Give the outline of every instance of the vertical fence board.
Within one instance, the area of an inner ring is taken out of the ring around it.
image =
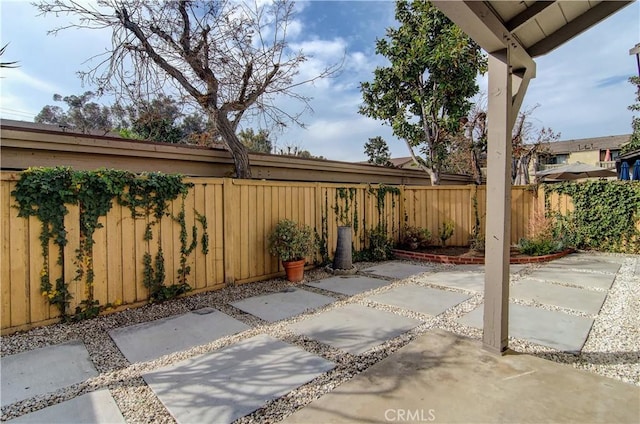
[[[11,251],[10,255],[11,261],[11,325],[19,325],[26,322],[37,322],[51,318],[49,304],[47,300],[42,296],[42,291],[40,287],[40,276],[44,266],[44,259],[40,242],[40,233],[42,225],[38,219],[33,216],[28,219],[18,218],[18,212],[16,208],[10,212],[11,226]],[[23,264],[24,259],[23,255],[27,255],[29,260],[25,268]],[[18,233],[27,231],[27,240],[24,239],[24,234]]]
[[[3,180],[0,189],[2,203],[0,206],[2,250],[0,253],[0,313],[2,328],[11,326],[11,311],[12,307],[11,302],[11,275],[10,271],[11,267],[10,254],[11,250],[10,227],[10,212],[12,203],[12,198],[10,193],[12,189],[9,182]],[[30,266],[33,267],[33,261]]]
[[[194,211],[195,205],[195,194],[192,188],[184,198],[185,222],[187,237],[186,248],[188,249],[193,241],[192,232],[192,228],[195,223],[195,215]],[[196,260],[197,256],[194,252],[187,256],[187,267],[190,269],[186,279],[187,283],[193,288],[197,287],[195,282],[196,278],[196,269],[197,265]],[[171,251],[164,254],[171,254]],[[180,198],[175,200],[180,201]],[[177,250],[174,250],[174,255]],[[199,249],[197,246],[195,250]],[[168,280],[171,281],[170,277]]]
[[[174,227],[178,227],[178,225],[175,221],[172,216],[163,216],[158,224],[155,225],[158,227],[158,237],[160,238],[161,246],[165,258],[164,265],[167,278],[166,282],[170,284],[174,282],[177,275],[178,268],[179,252],[180,247],[179,240],[174,240]],[[179,204],[174,212],[174,205],[181,200],[174,200],[168,207],[169,212],[175,217],[180,211]],[[177,241],[177,245],[173,243]]]
[[[121,302],[124,294],[123,290],[122,257],[123,246],[122,239],[122,210],[120,205],[114,204],[107,216],[105,228],[96,230],[106,232],[107,252],[107,268],[108,282],[107,297],[106,301],[112,303],[116,302]]]
[[[135,301],[144,301],[148,296],[148,290],[144,285],[144,272],[143,259],[144,255],[147,251],[148,242],[144,240],[144,236],[146,228],[146,219],[141,218],[137,218],[134,220],[135,234],[135,255],[136,271],[135,280],[136,296]]]
[[[224,254],[223,237],[224,233],[223,210],[223,185],[220,183],[208,186],[207,201],[206,206],[209,229],[209,253],[208,257],[209,263],[212,267],[212,271],[208,271],[208,285],[214,287],[224,284]]]
[[[69,309],[72,313],[78,305],[79,306],[84,298],[84,284],[85,278],[77,279],[76,274],[78,268],[77,257],[77,250],[79,246],[81,237],[79,224],[80,220],[80,210],[79,205],[67,205],[68,214],[64,217],[64,223],[67,234],[67,244],[64,250],[64,278],[72,297],[69,305]],[[39,221],[33,217],[36,233],[40,234]],[[32,302],[32,308],[38,308]],[[34,314],[32,312],[32,320]]]
[[[121,211],[122,250],[121,255],[122,259],[123,303],[128,304],[136,301],[136,274],[137,270],[136,255],[136,228],[135,223],[128,208],[117,205],[113,207],[119,207]]]
[[[191,273],[191,281],[193,281],[192,287],[198,289],[202,289],[206,287],[206,259],[202,249],[201,237],[203,233],[201,224],[198,222],[196,212],[200,214],[204,214],[205,194],[205,184],[199,183],[201,184],[195,184],[192,190],[193,194],[193,201],[194,201],[192,210],[187,214],[191,219],[187,221],[189,227],[196,226],[197,230],[197,245],[195,249],[191,254],[194,260],[195,266]],[[191,229],[188,230],[191,234]]]
[[[265,230],[265,223],[267,206],[265,200],[265,193],[268,187],[262,186],[256,187],[255,200],[256,204],[254,220],[256,227],[255,233],[256,237],[255,263],[254,276],[265,275],[266,247],[266,242],[267,234]],[[270,204],[268,207],[270,213]]]
[[[95,243],[93,247],[93,267],[95,275],[93,287],[94,299],[99,301],[103,305],[107,303],[108,295],[108,276],[110,272],[107,265],[107,223],[105,217],[100,217],[98,221],[103,227],[96,230],[93,236]]]

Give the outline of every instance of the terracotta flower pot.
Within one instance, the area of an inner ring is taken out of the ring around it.
[[[303,259],[296,261],[283,261],[282,263],[286,273],[287,280],[291,282],[298,282],[303,281],[305,260]]]

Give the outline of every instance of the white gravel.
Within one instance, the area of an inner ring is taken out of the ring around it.
[[[175,422],[141,377],[142,373],[197,355],[209,352],[261,333],[265,333],[337,363],[334,369],[237,421],[239,423],[276,422],[358,374],[432,328],[439,328],[476,339],[481,339],[482,330],[458,324],[457,319],[474,309],[484,301],[482,294],[467,292],[471,298],[436,317],[421,314],[367,300],[369,296],[406,284],[417,284],[432,287],[417,275],[368,292],[351,297],[305,286],[305,290],[337,297],[336,302],[291,319],[270,323],[231,307],[229,303],[252,296],[283,290],[291,283],[278,279],[231,287],[214,292],[200,294],[156,305],[150,305],[72,324],[58,324],[0,338],[1,356],[14,354],[75,339],[83,340],[100,375],[81,383],[3,407],[1,420],[5,421],[97,389],[108,388],[128,423],[171,423]],[[523,340],[510,338],[510,347],[516,351],[533,354],[553,361],[571,364],[575,367],[640,386],[640,276],[635,271],[640,268],[640,256],[624,256],[624,262],[609,293],[580,355],[569,354]],[[132,365],[125,359],[107,333],[109,330],[179,314],[205,307],[213,307],[251,326],[247,331],[151,361]],[[288,325],[310,315],[342,306],[349,303],[357,303],[424,321],[422,325],[360,355],[353,355],[287,330]],[[306,272],[307,281],[329,276],[323,269]],[[579,315],[583,313],[535,303],[534,306]],[[532,265],[514,277],[521,278],[542,265]],[[435,270],[452,269],[451,265],[436,265]],[[369,267],[372,263],[358,263],[359,270]],[[515,300],[524,305],[533,303]],[[437,287],[445,290],[464,291]]]

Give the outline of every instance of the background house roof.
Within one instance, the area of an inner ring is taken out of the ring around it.
[[[599,137],[579,139],[552,142],[543,144],[546,153],[551,154],[565,154],[583,151],[606,150],[606,149],[615,150],[620,149],[621,146],[629,141],[631,134],[626,134],[624,135],[619,135]]]

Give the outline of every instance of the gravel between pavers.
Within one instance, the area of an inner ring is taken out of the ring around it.
[[[335,368],[235,422],[240,423],[277,422],[370,367],[430,329],[437,328],[481,340],[482,330],[458,324],[457,319],[474,309],[484,301],[482,294],[466,292],[473,297],[438,316],[434,317],[370,301],[368,297],[402,285],[415,284],[446,290],[465,292],[427,284],[417,275],[368,292],[350,297],[303,286],[307,290],[336,297],[336,302],[290,319],[269,323],[232,307],[228,304],[248,297],[284,290],[292,284],[280,279],[272,280],[225,288],[215,292],[204,293],[164,303],[124,311],[78,323],[52,325],[0,338],[2,357],[75,339],[82,339],[100,375],[78,384],[3,407],[1,421],[14,418],[101,388],[108,388],[128,423],[172,423],[176,422],[140,376],[145,373],[199,354],[207,353],[259,334],[267,334],[337,363]],[[640,260],[639,256],[627,256],[606,299],[580,355],[569,354],[523,340],[510,338],[510,346],[513,350],[538,356],[640,386],[640,275],[634,274]],[[131,364],[122,355],[108,334],[108,330],[184,313],[205,307],[213,307],[251,326],[249,330],[183,351],[161,357],[153,361]],[[290,331],[288,325],[314,314],[336,308],[351,303],[357,303],[423,321],[421,325],[360,355],[353,355]],[[306,282],[330,276],[323,269],[306,272]],[[544,265],[534,264],[514,276],[515,281]],[[434,271],[456,269],[449,265],[436,265]],[[536,304],[540,309],[560,310],[556,307]],[[372,263],[357,263],[359,269],[368,268]]]

